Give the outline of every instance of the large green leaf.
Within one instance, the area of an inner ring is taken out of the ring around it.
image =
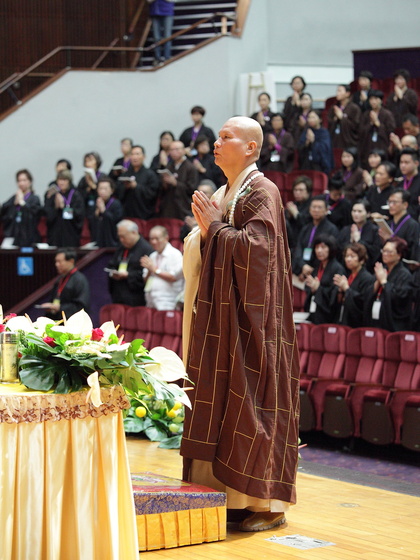
[[[142,418],[135,417],[129,416],[124,419],[124,428],[125,432],[130,433],[139,433],[143,431],[144,431],[144,422]]]
[[[26,387],[36,390],[49,391],[54,385],[57,372],[57,367],[53,364],[34,359],[28,356],[24,356],[20,361],[20,370],[19,374],[22,382]]]
[[[179,449],[181,445],[182,434],[176,434],[176,435],[166,438],[162,440],[161,441],[158,447],[160,448],[171,449]]]
[[[165,430],[160,429],[158,426],[154,425],[151,426],[145,429],[145,432],[148,438],[152,441],[161,441],[167,438],[167,434]]]

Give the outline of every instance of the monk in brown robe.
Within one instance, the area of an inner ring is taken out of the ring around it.
[[[192,210],[198,225],[185,240],[184,265],[186,288],[184,307],[184,353],[187,371],[194,385],[190,393],[193,407],[186,417],[181,452],[184,458],[184,478],[227,493],[227,508],[245,510],[247,515],[239,527],[244,531],[265,530],[283,524],[289,504],[296,502],[295,484],[298,456],[299,370],[298,352],[292,314],[292,291],[290,255],[287,240],[284,210],[278,188],[260,173],[256,165],[263,140],[261,128],[256,121],[245,117],[235,117],[225,122],[214,145],[215,162],[225,173],[228,183],[217,191],[210,200],[197,191],[193,196]]]

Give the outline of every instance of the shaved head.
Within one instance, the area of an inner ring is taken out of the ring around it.
[[[256,151],[256,156],[255,161],[258,160],[260,153],[263,141],[263,134],[261,126],[257,121],[248,117],[244,116],[237,116],[229,119],[226,124],[231,123],[235,128],[238,136],[246,142],[255,141],[257,146]]]

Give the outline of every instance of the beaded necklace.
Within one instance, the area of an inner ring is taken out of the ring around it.
[[[230,226],[233,226],[233,218],[235,210],[236,205],[240,195],[245,191],[250,183],[255,179],[260,176],[264,176],[262,172],[259,172],[253,175],[248,179],[240,186],[233,199],[231,208],[229,214],[229,218],[228,222]]]

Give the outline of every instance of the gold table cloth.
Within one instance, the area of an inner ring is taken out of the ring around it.
[[[130,406],[122,387],[101,388],[101,399],[104,404],[97,408],[86,402],[87,391],[65,394],[42,393],[28,390],[24,386],[0,384],[0,560],[137,560],[139,556],[137,530],[122,415],[122,409]]]

